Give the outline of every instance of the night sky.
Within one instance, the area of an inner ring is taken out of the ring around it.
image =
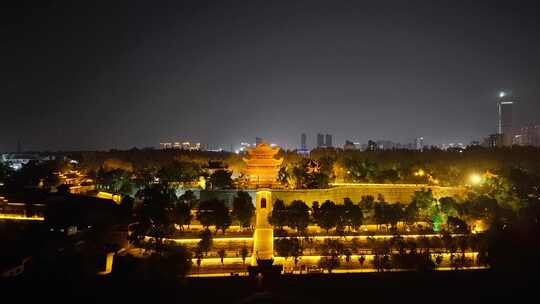
[[[517,114],[519,124],[540,123],[540,1],[218,1],[169,1],[104,1],[98,5],[90,1],[44,1],[37,7],[26,5],[1,10],[2,24],[0,151],[14,151],[20,138],[24,150],[127,149],[133,147],[158,146],[161,141],[188,140],[226,149],[259,136],[288,148],[298,148],[301,132],[307,133],[309,146],[314,147],[317,132],[334,134],[334,145],[342,146],[346,139],[364,143],[369,139],[386,139],[406,143],[421,135],[428,144],[477,140],[496,131],[496,102],[498,90],[510,90],[518,101]]]

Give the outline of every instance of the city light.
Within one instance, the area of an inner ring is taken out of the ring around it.
[[[469,176],[469,179],[472,184],[477,185],[481,183],[482,181],[482,177],[478,174],[474,173]]]
[[[419,176],[421,177],[425,175],[425,171],[422,169],[420,169],[414,173],[415,176]]]

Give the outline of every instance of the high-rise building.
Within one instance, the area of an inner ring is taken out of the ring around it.
[[[302,133],[301,136],[301,143],[300,147],[297,151],[297,153],[303,156],[308,156],[309,154],[309,150],[307,147],[307,135],[304,133]]]
[[[320,148],[325,146],[324,137],[324,135],[320,133],[318,133],[317,136],[317,147]]]
[[[416,138],[415,139],[415,143],[414,145],[416,150],[422,151],[424,146],[424,138],[422,137],[418,137]]]
[[[540,147],[540,125],[530,125],[521,128],[515,132],[512,143],[518,145]]]
[[[500,134],[491,134],[483,140],[483,142],[482,146],[486,147],[487,148],[494,148],[502,146],[502,135]]]
[[[255,140],[255,144],[258,145],[263,143],[263,139],[260,137],[256,137]]]
[[[512,144],[513,134],[513,105],[514,103],[508,95],[504,92],[500,92],[499,96],[498,105],[498,132],[502,137],[502,144],[505,146],[509,146]]]
[[[328,134],[326,134],[325,145],[328,148],[333,147],[332,140],[332,135]]]

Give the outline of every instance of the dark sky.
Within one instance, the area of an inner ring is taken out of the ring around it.
[[[2,8],[2,23],[0,151],[14,151],[19,137],[26,150],[60,150],[124,148],[154,146],[165,140],[189,140],[226,148],[258,136],[292,149],[299,145],[300,133],[307,132],[309,146],[314,146],[317,132],[334,134],[334,143],[341,146],[346,139],[365,143],[369,139],[385,139],[409,143],[417,136],[424,136],[428,144],[460,141],[467,143],[496,131],[496,100],[499,89],[510,90],[518,101],[517,115],[521,124],[540,122],[540,1],[312,1],[290,1],[169,1],[104,1],[97,4],[92,1],[42,1],[39,7]]]

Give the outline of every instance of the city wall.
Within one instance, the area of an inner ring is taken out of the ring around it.
[[[444,187],[420,185],[402,184],[358,184],[339,186],[327,189],[282,190],[271,190],[273,202],[277,199],[283,200],[287,206],[294,200],[301,200],[310,206],[314,201],[318,201],[321,205],[325,200],[330,200],[336,203],[342,203],[344,198],[349,198],[356,203],[362,199],[362,196],[371,195],[376,199],[380,193],[383,196],[386,202],[393,203],[399,202],[406,204],[410,202],[414,192],[423,189],[431,189],[435,198],[439,198],[447,196],[451,197],[465,195],[466,189],[459,187]]]
[[[341,185],[326,189],[309,189],[295,190],[271,189],[273,203],[277,199],[283,200],[285,204],[289,204],[294,200],[301,200],[305,202],[310,206],[314,201],[318,201],[321,205],[325,200],[330,200],[336,203],[342,203],[344,198],[350,198],[354,203],[358,203],[362,198],[362,196],[371,195],[376,199],[380,193],[383,196],[386,202],[393,203],[401,202],[405,204],[409,203],[415,191],[423,189],[432,189],[435,198],[460,196],[466,194],[466,189],[461,187],[443,187],[422,185],[406,184],[355,184],[351,185]],[[219,199],[225,201],[226,205],[231,209],[233,200],[239,190],[234,189],[226,190],[204,190],[192,189],[196,197],[202,201],[212,199]],[[255,204],[256,190],[253,189],[243,190],[251,195],[254,206]]]

